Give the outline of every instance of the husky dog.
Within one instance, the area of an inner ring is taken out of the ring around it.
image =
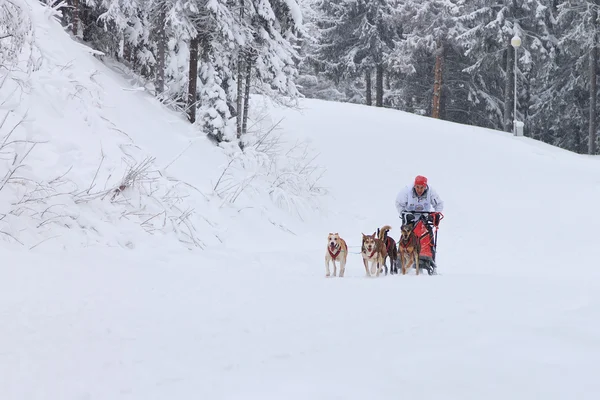
[[[327,246],[325,255],[326,271],[326,277],[331,276],[329,264],[331,262],[333,265],[333,276],[336,276],[336,261],[339,261],[340,265],[340,269],[339,278],[344,276],[346,262],[348,253],[348,249],[345,240],[340,237],[338,233],[329,233],[327,240]]]
[[[384,263],[387,252],[384,243],[377,237],[375,232],[371,235],[365,235],[363,232],[362,237],[362,241],[361,252],[367,276],[371,276],[374,274],[378,277],[381,271],[381,267]],[[368,264],[371,263],[370,272]]]
[[[387,233],[392,229],[390,225],[385,225],[380,229],[378,234],[379,238],[385,246],[386,250],[386,256],[384,257],[383,264],[385,271],[385,275],[389,274],[386,262],[388,257],[390,260],[390,274],[398,274],[398,251],[396,242],[390,235],[389,237]]]
[[[420,268],[419,267],[419,259],[421,248],[420,241],[414,231],[415,224],[413,223],[402,225],[401,230],[401,237],[398,243],[401,267],[402,274],[405,275],[408,268],[412,267],[413,264],[416,269],[416,274],[419,275]]]

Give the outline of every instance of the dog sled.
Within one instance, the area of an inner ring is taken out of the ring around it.
[[[413,232],[419,239],[420,243],[419,264],[419,268],[427,270],[429,275],[437,275],[437,266],[435,261],[436,257],[437,241],[437,233],[440,221],[444,218],[441,212],[408,211],[403,213],[402,218],[402,225],[410,224],[414,224]],[[417,268],[414,264],[411,268]]]

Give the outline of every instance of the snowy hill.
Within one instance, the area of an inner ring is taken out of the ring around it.
[[[171,113],[64,34],[37,3],[30,0],[38,50],[44,57],[21,96],[10,101],[13,111],[5,126],[14,126],[27,111],[28,119],[14,130],[14,139],[41,142],[29,153],[25,142],[15,142],[2,167],[12,172],[14,154],[29,155],[12,177],[21,177],[0,191],[5,218],[0,287],[0,376],[0,399],[39,399],[333,399],[507,399],[596,399],[600,393],[594,370],[600,353],[600,297],[594,229],[600,222],[595,206],[600,199],[600,165],[597,159],[581,156],[509,134],[458,125],[384,109],[311,100],[302,101],[300,110],[281,109],[257,98],[254,106],[268,115],[265,128],[283,118],[279,129],[287,143],[309,140],[308,157],[300,145],[272,175],[265,172],[264,149],[256,148],[223,174],[232,154],[205,140],[178,115]],[[399,222],[394,206],[395,193],[418,174],[426,175],[446,203],[439,235],[439,276],[393,276],[366,279],[358,250],[361,235],[389,223],[397,239]],[[352,247],[345,278],[325,279],[324,256],[326,234],[338,231]],[[303,199],[308,179],[295,167],[312,159],[312,149],[319,149],[314,165],[327,169],[317,184],[328,190]],[[148,158],[156,158],[146,177],[117,194],[128,201],[110,201],[128,169]],[[176,221],[189,208],[199,246],[190,245],[186,229],[144,221],[160,212]],[[221,175],[235,188],[247,187],[234,202],[228,200],[237,190],[214,193]],[[18,85],[11,79],[1,91],[10,94]]]
[[[249,225],[262,226],[275,232],[286,232],[281,227],[298,221],[297,214],[304,214],[311,203],[311,193],[304,193],[302,185],[313,183],[306,172],[292,189],[278,181],[278,175],[293,171],[293,161],[304,154],[295,149],[286,157],[268,154],[270,149],[251,144],[246,155],[238,156],[233,149],[219,149],[181,115],[169,111],[142,88],[130,84],[131,78],[125,67],[72,40],[52,15],[51,11],[34,1],[26,1],[34,30],[31,46],[25,48],[20,59],[4,76],[0,90],[4,118],[0,131],[5,175],[3,180],[1,220],[4,243],[19,244],[25,248],[70,248],[103,245],[131,248],[144,245],[201,248],[221,243]],[[269,118],[251,122],[257,129],[272,126]],[[249,142],[263,139],[261,130]],[[276,144],[285,151],[287,145],[283,140]],[[263,110],[255,108],[258,117]],[[265,143],[274,142],[272,136]]]
[[[443,198],[447,217],[440,228],[440,262],[451,267],[452,272],[507,274],[511,275],[564,274],[564,268],[574,262],[587,273],[597,274],[592,262],[598,256],[594,234],[572,235],[576,232],[586,232],[600,222],[600,217],[593,211],[600,194],[600,164],[597,158],[579,155],[523,137],[516,138],[507,133],[449,123],[391,110],[380,110],[359,106],[307,100],[304,112],[284,112],[289,133],[301,137],[310,132],[311,143],[321,151],[321,158],[328,168],[323,183],[332,188],[329,206],[334,215],[321,226],[321,232],[335,229],[358,241],[361,229],[365,234],[385,224],[397,225],[399,221],[394,205],[395,196],[402,186],[411,183],[417,174],[425,175]],[[548,258],[540,259],[540,254],[548,254]]]

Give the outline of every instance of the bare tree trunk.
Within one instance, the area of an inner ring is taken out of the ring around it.
[[[85,41],[92,41],[91,33],[92,29],[90,27],[94,21],[92,13],[91,8],[85,5],[80,7],[79,17],[79,21],[81,25],[82,33],[82,39]]]
[[[161,7],[158,17],[157,38],[157,49],[156,82],[156,92],[159,94],[164,92],[165,74],[165,64],[167,40],[165,28],[166,20],[166,12],[164,4]]]
[[[246,74],[245,78],[246,80],[245,84],[244,105],[243,115],[242,134],[246,134],[247,130],[247,126],[249,111],[249,104],[250,90],[251,78],[252,66],[254,62],[254,56],[252,51],[249,51],[246,60]]]
[[[131,49],[131,45],[124,39],[124,34],[122,39],[124,43],[123,48],[123,59],[128,62],[131,62],[131,53],[132,53]]]
[[[72,31],[74,36],[78,36],[79,18],[79,0],[73,0],[73,11],[72,16],[73,14],[72,27]]]
[[[444,45],[438,41],[438,46],[436,52],[436,59],[434,71],[434,81],[433,96],[432,113],[432,117],[439,119],[440,117],[440,108],[442,91],[443,83],[444,53]]]
[[[242,129],[243,120],[244,90],[244,70],[243,72],[244,62],[242,53],[240,50],[240,54],[238,57],[237,92],[236,115],[237,135],[237,139],[239,140],[243,132]]]
[[[383,105],[383,91],[384,93],[383,81],[384,69],[382,64],[378,64],[376,67],[376,107],[382,107]]]
[[[238,142],[241,137],[242,133],[243,113],[242,109],[244,100],[243,93],[244,93],[243,86],[244,79],[243,75],[244,65],[244,53],[241,48],[238,55],[237,93],[236,118],[237,136]],[[240,0],[240,21],[243,21],[244,15],[244,0]]]
[[[390,90],[391,90],[390,74],[389,72],[385,74],[385,89],[389,91]]]
[[[194,123],[196,119],[196,104],[197,90],[198,68],[198,51],[199,41],[198,37],[193,37],[190,42],[189,74],[188,81],[188,118],[191,123]]]
[[[366,104],[369,106],[373,105],[372,104],[372,84],[371,73],[370,69],[367,69],[365,73],[366,85]]]
[[[506,61],[506,71],[504,103],[504,130],[507,132],[511,132],[513,128],[513,121],[516,117],[510,118],[513,112],[514,90],[514,56],[515,58],[514,48],[509,43],[506,50],[507,54]]]
[[[597,84],[597,74],[598,52],[597,33],[595,32],[597,15],[597,10],[592,6],[592,20],[594,24],[594,31],[592,34],[592,47],[590,53],[589,65],[590,83],[590,93],[589,127],[588,150],[588,154],[592,155],[595,154],[596,148],[597,126],[596,122]]]

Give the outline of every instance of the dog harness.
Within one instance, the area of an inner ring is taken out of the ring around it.
[[[371,254],[368,255],[369,259],[370,257],[371,259],[377,250],[376,247],[372,250]],[[363,249],[363,251],[366,255],[367,253],[365,249]]]
[[[341,250],[341,246],[337,245],[340,247],[337,247],[337,251],[336,253],[332,253],[331,249],[332,248],[328,247],[328,251],[333,260],[336,260],[337,256],[340,254]]]
[[[389,236],[387,237],[386,238],[386,251],[389,253],[394,246],[394,244],[391,238]]]
[[[411,241],[410,240],[406,242],[406,243],[402,241],[399,242],[399,247],[403,249],[407,249],[411,244]]]

